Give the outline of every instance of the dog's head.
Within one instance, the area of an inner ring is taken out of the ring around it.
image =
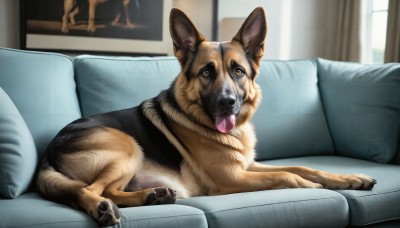
[[[255,81],[258,72],[260,61],[263,55],[264,43],[267,29],[264,11],[260,8],[256,8],[248,17],[232,40],[228,42],[208,42],[183,12],[177,9],[172,9],[170,17],[170,31],[174,46],[174,52],[180,63],[182,70],[173,86],[175,99],[182,110],[198,122],[222,133],[226,133],[250,119],[256,109],[261,98],[261,92]]]

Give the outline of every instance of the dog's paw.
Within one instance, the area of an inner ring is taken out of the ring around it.
[[[148,195],[145,202],[145,205],[151,205],[170,204],[174,204],[176,200],[176,192],[173,190],[169,188],[163,187],[158,187],[160,188],[155,188],[153,192]]]
[[[354,178],[362,182],[361,183],[361,184],[356,185],[355,188],[352,188],[352,186],[349,186],[349,189],[367,190],[371,190],[377,182],[375,179],[369,176],[362,174],[355,174],[353,175],[348,175],[352,178]]]
[[[369,176],[362,174],[353,174],[349,175],[337,175],[337,177],[326,187],[333,189],[342,189],[361,190],[371,190],[377,182],[375,179]]]
[[[99,202],[97,206],[97,212],[92,215],[97,222],[98,222],[100,226],[107,226],[116,224],[120,222],[120,218],[121,218],[118,208],[111,200],[106,199],[104,200]]]

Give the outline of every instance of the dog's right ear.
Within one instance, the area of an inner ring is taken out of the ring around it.
[[[170,17],[170,33],[173,41],[174,49],[174,53],[180,62],[183,67],[189,58],[193,56],[197,49],[200,43],[206,40],[201,33],[199,33],[195,26],[185,14],[180,10],[175,8],[171,10]]]

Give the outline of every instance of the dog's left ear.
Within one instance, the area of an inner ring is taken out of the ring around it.
[[[243,47],[247,55],[251,58],[258,64],[264,53],[264,41],[266,36],[267,30],[266,18],[264,11],[262,7],[258,7],[249,15],[241,27],[238,32],[234,37],[232,41],[238,41]]]
[[[190,20],[181,10],[175,8],[171,10],[170,17],[170,32],[173,42],[175,55],[183,66],[189,58],[193,57],[200,43],[206,40],[203,35],[199,32],[194,25]]]

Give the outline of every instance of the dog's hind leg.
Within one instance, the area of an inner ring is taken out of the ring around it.
[[[79,205],[85,209],[99,224],[103,226],[115,224],[119,222],[120,216],[117,205],[132,206],[136,206],[162,204],[169,204],[174,203],[176,199],[176,195],[174,191],[166,187],[152,188],[134,192],[125,192],[121,190],[126,186],[134,174],[136,168],[129,159],[127,160],[117,160],[113,163],[102,169],[99,175],[93,183],[79,191]]]
[[[101,226],[106,226],[115,224],[120,221],[120,216],[118,208],[115,204],[112,199],[109,199],[103,196],[103,192],[110,183],[114,183],[123,184],[120,180],[126,179],[132,175],[133,175],[133,170],[121,170],[120,166],[122,162],[117,161],[113,164],[111,164],[103,168],[94,182],[85,188],[81,189],[78,194],[78,201],[80,206],[85,209],[87,213],[93,217]],[[125,174],[128,177],[124,177]]]
[[[176,192],[170,188],[164,187],[159,187],[157,188],[151,188],[133,192],[127,192],[121,191],[115,188],[107,190],[104,195],[109,198],[118,205],[131,206],[155,205],[164,204],[171,204],[175,203],[176,199]]]
[[[74,198],[76,198],[78,190],[87,186],[85,182],[78,180],[73,180],[61,173],[55,170],[54,168],[47,164],[45,164],[41,169],[38,176],[37,183],[37,187],[39,191],[45,197],[50,199],[57,200],[61,198],[65,198],[65,196],[71,196]]]
[[[171,204],[175,203],[176,199],[176,192],[168,187],[149,187],[142,190],[132,191],[127,187],[132,179],[136,171],[139,164],[133,165],[133,162],[128,162],[125,160],[116,162],[117,167],[108,169],[110,171],[111,171],[108,175],[106,172],[102,173],[104,181],[102,181],[100,177],[96,182],[86,188],[90,189],[94,189],[99,195],[101,194],[106,197],[113,201],[116,205],[127,206],[137,206],[150,205],[167,204]],[[115,180],[109,185],[104,184],[111,179]],[[116,170],[120,170],[123,172],[118,174]],[[110,175],[114,175],[114,178],[110,177]]]
[[[84,139],[74,141],[75,144],[70,147],[76,149],[68,153],[61,154],[57,167],[58,171],[49,165],[43,166],[38,178],[38,186],[43,195],[54,199],[65,198],[72,201],[84,209],[90,215],[102,226],[115,224],[119,222],[120,218],[117,206],[109,199],[104,194],[105,190],[113,188],[122,190],[127,186],[137,170],[141,169],[144,156],[140,147],[133,138],[121,131],[110,128],[96,128],[86,132]]]
[[[101,226],[105,226],[119,223],[120,217],[117,206],[110,200],[100,196],[104,189],[104,185],[107,184],[105,178],[111,178],[108,180],[112,181],[112,176],[104,175],[108,172],[102,174],[95,182],[88,186],[85,182],[78,180],[74,180],[55,170],[51,166],[45,165],[39,173],[38,178],[37,186],[40,192],[47,198],[74,205],[78,205],[81,207],[98,222]]]

